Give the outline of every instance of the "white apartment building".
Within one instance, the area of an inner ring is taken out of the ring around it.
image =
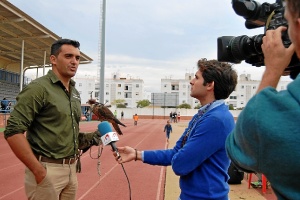
[[[178,101],[179,105],[185,103],[186,103],[192,106],[190,107],[193,108],[199,104],[199,101],[196,99],[191,97],[190,94],[190,82],[194,77],[195,74],[193,73],[185,73],[185,78],[183,79],[161,79],[161,92],[164,93],[168,93],[177,94],[178,96]]]
[[[79,91],[81,98],[81,104],[86,104],[86,102],[90,99],[95,99],[95,83],[96,77],[86,76],[78,77],[80,76],[76,76],[73,78],[76,83],[75,88]]]
[[[105,79],[104,87],[104,100],[107,105],[111,105],[111,103],[118,99],[119,100],[125,100],[124,104],[129,108],[135,108],[137,104],[136,102],[144,99],[145,95],[143,91],[144,85],[144,81],[140,79],[126,78],[121,77],[117,74],[113,74],[112,79]],[[76,88],[79,92],[81,96],[81,103],[84,104],[91,98],[99,100],[99,93],[100,85],[99,80],[95,77],[74,77],[74,81],[76,81]]]
[[[237,85],[235,89],[226,101],[228,105],[233,105],[233,107],[238,109],[241,108],[245,107],[247,103],[250,99],[252,97],[255,95],[259,85],[260,81],[261,80],[251,80],[251,75],[249,74],[241,74],[238,81]],[[281,81],[279,82],[277,87],[277,91],[286,90],[287,86],[291,81],[292,80],[288,81]]]
[[[251,74],[240,74],[238,82],[236,88],[225,102],[229,105],[231,104],[235,108],[242,108],[246,105],[250,98],[254,96],[256,92],[260,82],[259,80],[251,80]],[[192,108],[193,108],[199,104],[199,102],[197,99],[190,97],[190,80],[194,77],[194,73],[185,73],[185,79],[161,79],[161,93],[177,93],[179,100],[179,104],[186,103],[190,104]],[[278,84],[277,91],[286,90],[287,86],[291,81],[280,81]]]
[[[144,93],[143,95],[144,87],[144,81],[141,79],[135,79],[131,77],[130,78],[120,77],[118,73],[114,73],[111,79],[105,79],[105,81],[104,86],[105,84],[104,93],[104,101],[108,104],[110,104],[116,100],[125,100],[124,104],[129,108],[136,108],[137,102],[144,99]],[[99,91],[99,83],[96,83],[96,91]],[[96,92],[96,96],[98,97],[98,92]]]
[[[110,105],[115,100],[119,99],[125,100],[125,105],[129,108],[136,108],[136,102],[142,100],[147,99],[151,102],[151,94],[144,92],[144,81],[141,79],[126,78],[120,77],[114,73],[111,79],[105,79],[104,98],[106,104]],[[201,103],[196,99],[190,96],[190,80],[194,77],[194,73],[186,73],[184,79],[161,79],[161,94],[174,94],[179,105],[185,103],[189,104],[193,108]],[[237,109],[245,107],[250,98],[254,96],[256,92],[260,82],[259,80],[251,80],[251,74],[240,74],[236,88],[225,102],[229,105],[233,105],[233,107]],[[83,105],[91,98],[98,100],[99,94],[99,80],[95,77],[85,76],[87,77],[75,77],[76,85],[77,90],[80,92]],[[291,81],[279,81],[277,89],[278,91],[285,90]]]

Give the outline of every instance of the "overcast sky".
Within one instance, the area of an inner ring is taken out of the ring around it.
[[[105,77],[110,78],[113,73],[118,73],[125,77],[139,78],[144,80],[146,92],[160,92],[160,82],[161,78],[183,79],[186,72],[194,73],[197,69],[196,63],[200,58],[217,59],[217,38],[221,36],[235,36],[246,35],[251,36],[264,33],[263,28],[249,30],[244,27],[244,18],[237,15],[232,8],[231,0],[151,0],[106,0],[106,8]],[[56,34],[63,38],[77,39],[81,44],[81,50],[95,61],[88,65],[81,65],[78,71],[78,75],[95,76],[99,71],[99,62],[98,55],[100,32],[99,34],[100,4],[99,0],[46,0],[42,1],[32,0],[8,0],[10,2]],[[255,67],[243,62],[240,64],[236,64],[235,68],[239,74],[244,73],[251,74],[252,79],[260,80],[264,67]],[[269,4],[276,2],[268,0]],[[263,3],[264,1],[257,1]]]

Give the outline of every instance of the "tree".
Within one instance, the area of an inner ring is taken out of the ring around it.
[[[202,106],[199,104],[195,106],[194,109],[198,109]]]
[[[115,105],[116,105],[117,108],[126,108],[126,105],[123,103],[127,102],[123,99],[117,99],[115,100],[110,104]]]
[[[149,106],[151,102],[149,100],[145,99],[143,100],[141,100],[136,102],[137,104],[137,108],[141,108]]]
[[[232,104],[229,104],[229,110],[234,110],[234,108]]]
[[[119,108],[125,108],[128,107],[124,104],[117,104],[116,107]]]
[[[185,103],[182,104],[177,106],[177,108],[182,108],[191,109],[191,106],[189,104]]]

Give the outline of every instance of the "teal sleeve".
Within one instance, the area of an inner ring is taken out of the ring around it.
[[[226,138],[226,147],[227,153],[229,157],[234,164],[240,168],[245,171],[258,171],[259,147],[259,137],[257,137],[257,123],[256,121],[258,105],[257,104],[258,97],[254,96],[247,104],[247,105],[238,117],[235,128],[230,135]]]
[[[238,117],[235,128],[227,138],[226,143],[226,149],[229,157],[237,166],[246,171],[253,171],[260,172],[268,166],[266,161],[272,157],[273,160],[278,158],[278,153],[276,148],[274,148],[277,142],[276,140],[281,137],[281,134],[286,134],[286,129],[293,133],[293,116],[299,105],[293,98],[288,98],[287,91],[277,92],[274,88],[268,87],[253,97],[252,97]]]

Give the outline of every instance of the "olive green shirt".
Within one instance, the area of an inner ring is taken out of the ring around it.
[[[28,141],[34,153],[53,158],[58,159],[60,158],[73,157],[77,154],[78,146],[79,123],[81,115],[81,101],[79,92],[75,88],[75,83],[72,79],[70,82],[70,93],[66,90],[62,83],[57,77],[51,69],[48,74],[33,81],[21,91],[17,97],[17,103],[12,111],[5,131],[4,132],[5,138],[9,137],[15,134],[27,132],[26,135]]]

